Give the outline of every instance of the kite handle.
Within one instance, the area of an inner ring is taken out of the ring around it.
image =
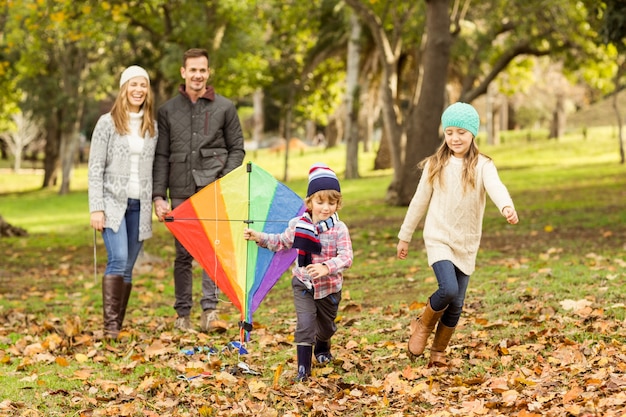
[[[170,216],[164,216],[164,221],[167,222],[173,222],[174,220],[174,216],[168,215]]]
[[[254,222],[254,220],[243,220],[243,223],[248,224],[253,224]]]
[[[239,321],[239,327],[250,333],[253,329],[253,325],[254,324],[243,321]]]

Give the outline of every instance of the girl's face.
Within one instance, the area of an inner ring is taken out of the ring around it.
[[[337,210],[337,202],[331,203],[328,198],[322,198],[319,194],[314,196],[311,200],[310,208],[311,212],[312,219],[314,223],[325,220],[332,216]]]
[[[137,113],[145,101],[147,96],[148,92],[149,85],[147,79],[141,76],[140,76],[129,79],[127,87],[127,98],[129,105],[129,110],[132,112]]]
[[[446,143],[448,147],[453,153],[455,157],[463,158],[468,152],[473,140],[473,134],[468,130],[456,127],[449,127],[444,130],[444,135]]]

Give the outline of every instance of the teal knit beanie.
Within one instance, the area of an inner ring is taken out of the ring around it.
[[[456,102],[448,107],[443,113],[441,118],[442,126],[444,130],[449,127],[456,127],[465,129],[470,132],[476,137],[479,129],[480,121],[478,113],[472,105],[461,102]]]

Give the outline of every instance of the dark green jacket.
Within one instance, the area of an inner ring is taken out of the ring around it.
[[[181,85],[179,94],[162,105],[158,112],[158,127],[159,133],[153,168],[153,197],[174,198],[186,199],[200,189],[241,165],[245,155],[243,134],[237,112],[233,103],[224,97],[215,93],[213,87],[208,86],[205,94],[193,103],[185,91],[185,86]]]

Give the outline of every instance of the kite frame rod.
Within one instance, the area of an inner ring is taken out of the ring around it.
[[[257,222],[276,223],[287,223],[292,219],[284,220],[261,220],[239,219],[222,219],[200,218],[176,218],[169,216],[165,216],[164,219],[165,222],[184,221],[202,221],[225,222],[236,222],[253,223]]]

